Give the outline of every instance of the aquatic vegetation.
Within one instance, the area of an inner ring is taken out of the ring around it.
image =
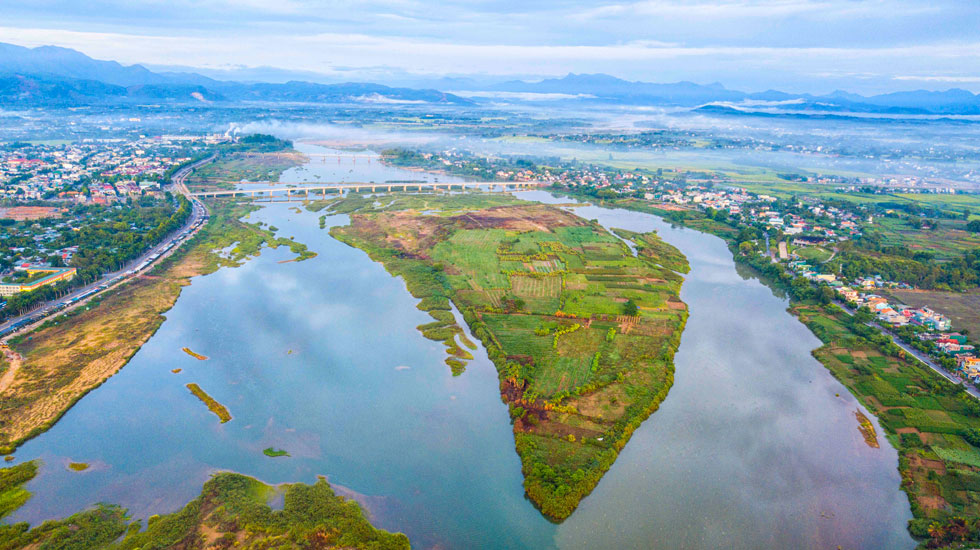
[[[0,469],[0,520],[22,506],[32,495],[22,486],[36,476],[38,467],[36,461],[30,461],[11,467]],[[3,526],[0,526],[0,541],[3,541]]]
[[[101,504],[63,519],[51,520],[32,528],[25,523],[0,526],[0,548],[89,549],[127,550],[177,548],[348,548],[378,550],[400,550],[410,548],[406,535],[376,529],[368,521],[357,503],[335,494],[327,482],[322,478],[312,485],[288,484],[280,487],[284,494],[284,507],[273,511],[267,503],[269,495],[276,489],[244,475],[233,473],[219,473],[206,482],[199,497],[175,513],[150,517],[145,527],[128,516],[125,509],[114,505]],[[0,471],[0,502],[4,502],[8,478],[18,487],[34,476],[28,464]]]
[[[879,445],[875,428],[869,419],[860,410],[856,410],[855,415],[859,424],[859,430],[864,438],[867,445],[874,448],[879,448]]]
[[[219,417],[221,423],[225,423],[231,420],[232,418],[226,407],[209,395],[195,383],[189,383],[186,386],[196,397],[206,404],[209,410]]]
[[[640,423],[658,408],[673,382],[673,359],[687,315],[686,306],[677,298],[682,279],[676,272],[687,270],[686,258],[653,234],[628,234],[641,253],[634,257],[624,242],[597,225],[555,207],[517,201],[480,208],[463,208],[480,200],[466,194],[441,199],[412,195],[412,206],[394,201],[383,207],[349,205],[350,226],[332,228],[331,235],[368,253],[394,275],[403,277],[408,289],[435,321],[418,326],[424,337],[445,342],[450,356],[446,361],[455,376],[462,373],[464,356],[455,336],[463,333],[450,309],[454,304],[497,368],[502,399],[508,403],[528,496],[549,517],[564,520],[596,485]],[[633,305],[632,315],[622,315],[625,305]],[[419,202],[429,205],[424,215],[417,209]]]
[[[273,447],[269,447],[263,450],[263,454],[269,457],[281,457],[285,456],[286,457],[290,456],[288,452],[284,450],[280,449],[274,449]]]
[[[183,351],[189,355],[199,360],[207,360],[208,358],[209,357],[194,352],[187,347],[185,347],[181,349]]]

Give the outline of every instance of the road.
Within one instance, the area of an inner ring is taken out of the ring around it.
[[[10,319],[0,324],[0,341],[4,341],[17,332],[35,327],[52,315],[80,306],[109,289],[142,274],[170,255],[195,234],[203,225],[209,214],[205,205],[191,194],[184,181],[194,169],[212,160],[212,156],[185,167],[174,174],[170,188],[183,195],[191,202],[192,212],[184,226],[168,235],[164,240],[149,249],[139,257],[129,262],[120,270],[103,275],[100,279],[83,287],[75,289],[69,294],[45,303],[31,312]]]
[[[958,385],[962,385],[968,394],[980,400],[980,391],[976,387],[969,383],[965,383],[962,379],[948,371],[937,363],[929,356],[910,346],[904,342],[893,332],[879,325],[868,322],[867,326],[878,329],[884,334],[890,337],[894,343],[902,349],[908,354],[914,357],[951,382]],[[847,305],[840,302],[834,302],[850,315],[854,315],[855,311],[848,307]]]

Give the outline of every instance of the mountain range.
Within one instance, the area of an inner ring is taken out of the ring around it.
[[[201,103],[254,101],[312,103],[416,103],[471,104],[470,100],[431,89],[396,88],[377,84],[361,83],[322,84],[296,81],[281,83],[248,83],[216,80],[191,72],[153,72],[140,65],[125,66],[113,61],[95,60],[75,50],[51,46],[28,48],[0,43],[0,105],[33,106],[37,105],[60,106],[125,102]]]
[[[282,102],[309,103],[405,103],[467,105],[483,101],[523,102],[530,99],[572,104],[643,105],[683,107],[714,114],[810,114],[863,113],[913,115],[980,115],[980,95],[964,90],[929,91],[921,90],[865,96],[839,91],[824,95],[796,94],[772,90],[752,93],[728,89],[719,83],[703,84],[684,82],[665,84],[623,80],[606,74],[575,74],[535,81],[513,80],[493,83],[486,78],[418,78],[412,82],[426,87],[395,87],[374,83],[322,83],[297,80],[273,82],[245,82],[212,78],[187,69],[152,71],[140,65],[124,66],[114,61],[95,60],[75,50],[52,46],[30,48],[0,43],[0,105],[32,106],[41,105],[63,106],[120,102],[185,103]],[[287,70],[265,68],[252,74],[275,74],[280,81],[291,75]],[[315,76],[311,73],[298,73],[299,78]],[[434,88],[451,89],[451,94]]]

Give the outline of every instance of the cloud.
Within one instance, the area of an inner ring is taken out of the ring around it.
[[[902,75],[891,77],[895,80],[902,81],[916,81],[927,82],[950,83],[980,83],[980,76],[941,76],[939,75],[931,76]]]
[[[626,0],[607,2],[588,0],[543,0],[535,3],[512,0],[335,0],[329,3],[312,0],[96,0],[83,6],[68,0],[46,0],[41,3],[14,0],[5,3],[0,40],[30,46],[53,44],[74,48],[94,57],[131,64],[178,65],[211,69],[271,67],[317,73],[333,78],[385,80],[385,75],[512,75],[547,77],[575,73],[602,72],[633,80],[714,82],[751,88],[784,87],[791,82],[876,83],[892,87],[915,81],[940,85],[945,82],[974,83],[970,68],[980,66],[980,4],[951,0],[912,3],[904,0]],[[944,75],[930,80],[909,75]]]
[[[771,19],[805,15],[822,19],[868,15],[892,17],[935,12],[940,8],[936,6],[917,6],[909,2],[869,1],[841,1],[781,0],[680,2],[660,0],[645,0],[637,2],[599,6],[576,13],[571,16],[583,20],[608,17],[683,17],[693,19],[734,19],[757,18]]]

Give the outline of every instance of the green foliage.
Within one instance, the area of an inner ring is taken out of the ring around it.
[[[273,447],[269,447],[263,450],[263,454],[266,456],[275,458],[276,457],[286,457],[290,456],[288,452],[284,450],[280,449],[274,449]]]
[[[229,422],[232,418],[226,407],[217,401],[203,390],[195,383],[189,383],[186,387],[207,406],[209,410],[219,417],[221,423]]]
[[[7,468],[0,469],[0,520],[24,504],[30,497],[30,493],[23,489],[23,485],[35,477],[37,470],[37,462],[31,461]]]
[[[121,507],[102,504],[64,519],[48,521],[30,530],[26,524],[0,527],[0,550],[12,550],[30,546],[45,550],[86,550],[91,549],[128,550],[160,550],[172,548],[204,548],[199,538],[205,530],[214,534],[218,542],[208,548],[229,548],[238,540],[242,548],[321,548],[336,547],[379,550],[409,549],[408,537],[376,529],[369,524],[357,503],[336,495],[323,478],[312,485],[294,484],[284,486],[284,506],[282,510],[272,510],[266,502],[274,489],[252,478],[233,473],[220,473],[204,484],[201,495],[181,510],[167,515],[151,517],[145,530],[141,532],[139,522],[132,522]]]

